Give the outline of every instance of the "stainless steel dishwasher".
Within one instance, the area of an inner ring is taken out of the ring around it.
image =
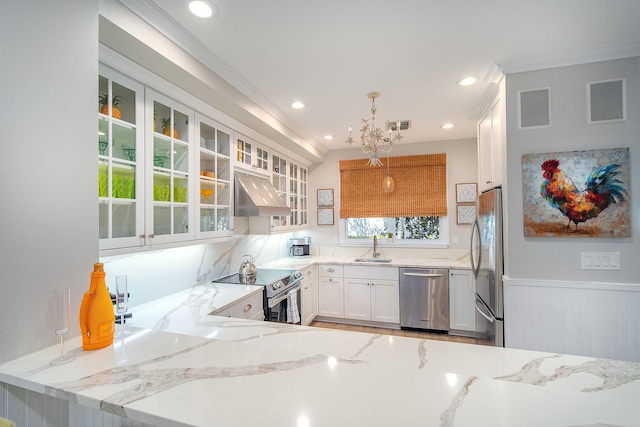
[[[399,290],[400,296],[400,328],[410,328],[443,331],[449,331],[449,302],[448,269],[410,268],[400,268]]]

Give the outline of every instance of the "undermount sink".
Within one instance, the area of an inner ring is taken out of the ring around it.
[[[378,258],[357,258],[353,261],[356,262],[363,262],[382,263],[389,263],[393,260],[390,259]]]

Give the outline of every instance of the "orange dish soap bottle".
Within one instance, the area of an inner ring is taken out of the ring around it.
[[[114,337],[114,325],[115,317],[112,302],[106,285],[104,268],[103,263],[95,263],[93,272],[91,274],[90,289],[85,293],[80,307],[79,320],[82,337],[82,345],[84,350],[94,350],[106,347],[112,344]]]

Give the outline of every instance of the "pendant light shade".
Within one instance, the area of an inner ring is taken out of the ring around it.
[[[388,158],[387,161],[387,176],[384,178],[383,183],[383,191],[386,193],[390,193],[394,191],[394,189],[395,185],[394,180],[390,175],[390,158]]]
[[[389,175],[388,175],[384,178],[383,183],[383,189],[385,193],[390,193],[394,191],[394,185],[395,187],[394,179]]]

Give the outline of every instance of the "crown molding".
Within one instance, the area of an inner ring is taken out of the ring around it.
[[[237,90],[308,144],[323,153],[327,150],[317,143],[294,124],[287,114],[261,92],[234,70],[204,44],[192,35],[173,18],[165,12],[151,0],[115,0],[155,30],[206,67],[229,85]]]
[[[598,62],[640,56],[640,43],[631,43],[626,44],[573,52],[520,60],[496,62],[496,66],[504,75],[509,74],[532,71]]]

